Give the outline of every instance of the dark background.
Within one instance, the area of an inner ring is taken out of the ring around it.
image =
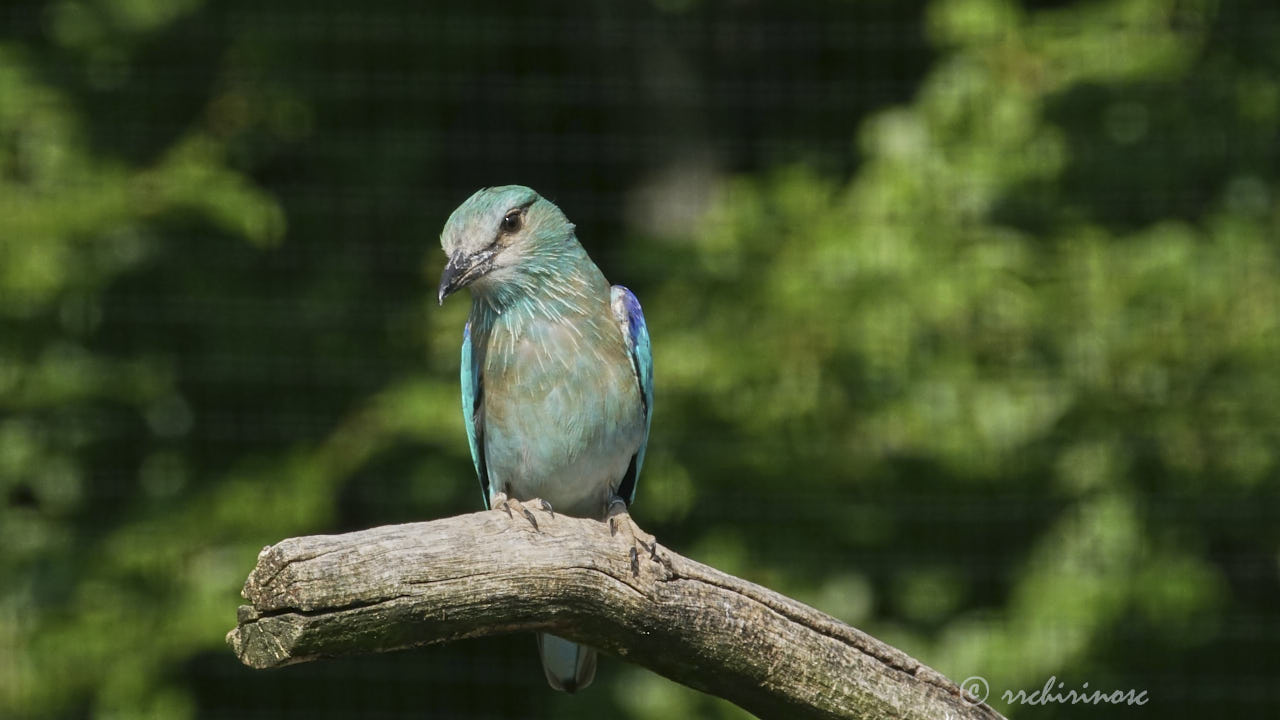
[[[1280,707],[1280,489],[1280,201],[1280,12],[1271,1],[1004,2],[997,0],[818,2],[485,3],[10,0],[0,7],[0,716],[42,718],[741,717],[740,710],[608,657],[593,687],[572,698],[546,688],[531,637],[515,636],[257,673],[240,667],[223,641],[258,549],[283,537],[447,516],[481,507],[458,410],[457,365],[465,299],[435,307],[439,232],[450,210],[482,185],[526,183],[560,205],[607,276],[632,288],[644,304],[655,349],[657,409],[634,517],[676,551],[802,599],[897,646],[956,680],[985,676],[996,708],[1014,716],[1264,716]],[[1040,688],[1051,676],[1076,688],[1147,690],[1146,707],[1008,706],[998,694]]]

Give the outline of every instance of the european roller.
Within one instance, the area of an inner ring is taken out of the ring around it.
[[[440,239],[448,260],[439,285],[438,302],[465,286],[471,289],[472,305],[463,336],[461,374],[463,415],[471,453],[487,508],[508,508],[508,500],[542,500],[559,513],[601,519],[625,512],[633,499],[646,448],[653,403],[652,362],[648,332],[638,299],[625,286],[611,286],[575,237],[575,228],[559,208],[525,186],[505,186],[478,190],[449,216]],[[537,639],[546,678],[554,689],[572,692],[585,687],[594,679],[597,651],[544,632]]]

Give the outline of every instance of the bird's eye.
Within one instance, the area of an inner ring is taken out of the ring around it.
[[[516,209],[507,213],[503,219],[501,225],[502,230],[507,233],[512,233],[516,232],[520,229],[522,221],[522,210]]]

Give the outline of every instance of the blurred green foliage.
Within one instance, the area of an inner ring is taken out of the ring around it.
[[[1280,525],[1280,136],[1280,12],[1266,1],[1136,0],[1024,3],[1002,0],[765,4],[667,1],[624,10],[606,2],[494,7],[377,2],[359,10],[308,4],[64,0],[0,8],[0,717],[28,718],[517,717],[606,713],[638,718],[740,716],[742,712],[611,658],[592,690],[572,699],[545,690],[530,638],[516,637],[257,674],[238,667],[222,642],[258,548],[286,536],[437,517],[479,507],[457,406],[457,355],[465,302],[432,306],[437,234],[449,209],[480,185],[522,181],[559,201],[608,276],[638,291],[655,341],[658,404],[636,517],[677,550],[798,597],[896,645],[954,678],[987,677],[996,707],[1014,715],[1067,716],[1074,707],[1004,707],[1000,691],[1039,688],[1052,674],[1073,687],[1146,689],[1161,716],[1264,715],[1280,706]]]

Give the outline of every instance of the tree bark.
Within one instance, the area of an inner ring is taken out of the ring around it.
[[[610,653],[689,686],[727,699],[764,718],[1001,718],[986,704],[971,704],[953,682],[904,653],[795,600],[681,556],[652,541],[623,514],[612,532],[610,524],[551,513],[534,503],[512,504],[514,513],[492,510],[429,522],[383,527],[340,535],[291,538],[264,549],[242,592],[248,600],[227,640],[243,663],[255,668],[268,668],[329,657],[393,650],[466,638],[527,631],[549,631]]]

